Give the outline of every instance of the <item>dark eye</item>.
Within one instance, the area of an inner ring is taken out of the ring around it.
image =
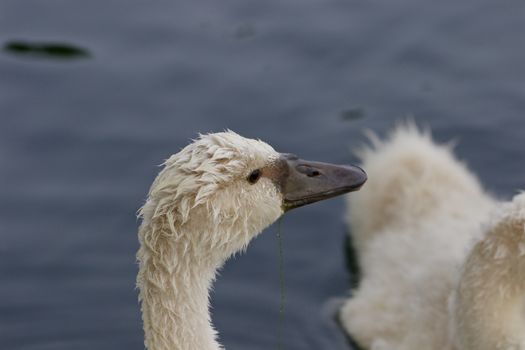
[[[261,170],[259,169],[255,169],[257,170],[252,171],[248,177],[247,179],[251,184],[255,184],[259,179],[261,176]]]

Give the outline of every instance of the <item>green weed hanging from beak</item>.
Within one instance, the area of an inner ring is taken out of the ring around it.
[[[279,218],[277,225],[277,231],[276,235],[278,243],[279,265],[279,279],[280,291],[279,314],[278,332],[277,341],[277,350],[283,350],[283,341],[284,319],[285,295],[284,263],[283,243],[281,228],[282,218]]]

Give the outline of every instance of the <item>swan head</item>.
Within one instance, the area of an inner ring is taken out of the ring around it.
[[[270,145],[259,140],[245,138],[231,131],[203,135],[166,161],[162,170],[152,185],[147,202],[141,210],[143,220],[142,227],[148,226],[149,230],[142,243],[154,246],[160,236],[183,247],[183,253],[192,252],[207,257],[224,260],[237,251],[244,249],[251,239],[276,220],[285,212],[291,209],[358,189],[366,180],[366,174],[360,168],[351,166],[338,166],[330,164],[304,161],[293,155],[277,153]]]

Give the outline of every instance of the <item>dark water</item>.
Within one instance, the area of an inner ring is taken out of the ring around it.
[[[162,160],[188,143],[198,133],[230,128],[246,136],[262,138],[281,151],[298,153],[301,157],[334,162],[354,162],[349,150],[363,142],[364,127],[383,132],[406,115],[433,129],[437,140],[458,139],[457,153],[477,172],[491,192],[506,198],[525,185],[525,3],[520,0],[425,1],[301,0],[127,1],[3,0],[0,4],[0,42],[67,43],[90,53],[79,57],[64,57],[43,51],[18,52],[7,49],[0,53],[0,337],[1,349],[142,349],[142,330],[134,287],[137,220],[135,214]],[[346,295],[349,284],[343,253],[344,226],[342,222],[344,203],[340,198],[288,213],[283,220],[286,291],[284,349],[351,349],[333,321],[334,299]],[[251,244],[248,253],[227,263],[213,293],[214,320],[227,349],[276,349],[279,303],[278,249],[275,225]]]

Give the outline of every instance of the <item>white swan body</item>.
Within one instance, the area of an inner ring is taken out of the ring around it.
[[[361,283],[341,309],[340,318],[345,329],[364,349],[381,350],[473,350],[524,349],[525,332],[525,311],[523,303],[525,299],[525,246],[524,241],[525,195],[517,196],[512,205],[501,206],[482,190],[477,179],[451,153],[449,147],[434,144],[429,135],[419,132],[415,127],[406,126],[397,129],[387,141],[373,140],[374,146],[362,152],[363,164],[370,176],[367,188],[348,199],[348,222],[361,269]],[[499,219],[489,219],[502,210]]]
[[[488,224],[484,238],[474,245],[463,267],[459,283],[450,300],[451,324],[451,337],[457,349],[474,350],[525,350],[525,192],[514,197],[513,202],[503,204],[498,208]]]
[[[139,288],[146,346],[150,350],[216,350],[221,348],[216,339],[216,333],[211,323],[208,295],[217,270],[233,254],[244,249],[252,238],[277,219],[285,210],[360,188],[366,178],[360,169],[301,161],[295,156],[279,154],[269,145],[261,141],[244,138],[232,132],[204,135],[167,160],[164,167],[152,185],[146,202],[140,212],[142,222],[139,231],[140,248],[137,254],[139,265],[137,284]]]

